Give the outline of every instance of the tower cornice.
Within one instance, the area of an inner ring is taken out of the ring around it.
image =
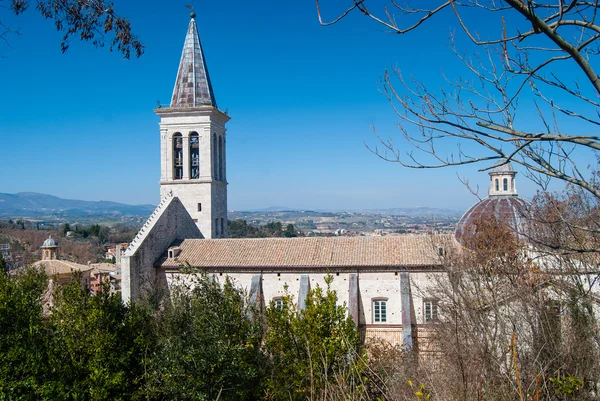
[[[210,116],[215,118],[224,124],[230,120],[229,116],[215,107],[211,106],[198,106],[196,107],[190,107],[180,108],[176,107],[160,108],[154,109],[154,111],[158,116],[162,118],[169,117],[183,117],[206,116]]]

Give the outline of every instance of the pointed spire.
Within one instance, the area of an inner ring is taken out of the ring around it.
[[[195,21],[195,13],[192,13],[185,40],[182,54],[170,107],[175,108],[182,108],[202,106],[217,106],[210,80]]]

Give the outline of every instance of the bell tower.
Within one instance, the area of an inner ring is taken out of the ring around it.
[[[195,15],[192,11],[170,105],[166,108],[155,109],[155,113],[160,117],[161,173],[160,183],[162,199],[170,193],[179,198],[185,208],[196,223],[204,238],[227,238],[226,130],[225,125],[230,117],[218,109],[201,45],[195,19]]]

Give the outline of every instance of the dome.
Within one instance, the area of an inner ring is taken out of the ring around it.
[[[490,186],[488,192],[488,198],[482,200],[471,207],[461,218],[456,226],[455,237],[463,246],[466,238],[475,232],[477,222],[487,217],[494,218],[497,223],[504,224],[516,232],[519,240],[527,242],[527,234],[531,203],[526,200],[518,196],[516,185],[516,178],[517,173],[513,168],[510,162],[497,165],[489,172],[490,180]]]
[[[491,196],[475,204],[464,214],[456,225],[455,238],[463,245],[466,238],[474,233],[477,221],[488,216],[493,217],[498,222],[507,226],[516,231],[519,239],[523,241],[527,241],[526,234],[528,223],[528,218],[531,204],[526,200],[518,196]]]
[[[43,242],[42,247],[43,248],[45,248],[58,247],[58,243],[50,236]]]

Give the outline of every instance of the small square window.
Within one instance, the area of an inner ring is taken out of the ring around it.
[[[275,308],[280,309],[284,308],[283,307],[283,300],[281,298],[277,298],[273,300],[275,301],[274,302]]]
[[[373,319],[374,323],[380,323],[387,322],[387,300],[374,300],[373,303]]]

